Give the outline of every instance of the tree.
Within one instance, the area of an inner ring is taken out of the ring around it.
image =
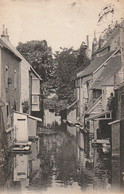
[[[74,82],[76,75],[76,73],[84,69],[89,63],[89,61],[86,56],[86,46],[83,42],[80,47],[80,49],[76,50],[75,51],[72,47],[70,48],[61,48],[61,51],[56,51],[56,52],[53,59],[52,51],[51,47],[48,47],[47,43],[45,40],[41,41],[34,41],[34,40],[26,43],[22,43],[20,42],[17,47],[17,49],[24,57],[33,67],[36,71],[42,78],[44,82],[43,83],[45,97],[46,97],[52,92],[56,92],[58,96],[59,100],[66,100],[70,103],[74,101]]]
[[[69,103],[72,103],[74,100],[74,81],[76,77],[76,73],[84,69],[89,63],[89,61],[86,56],[86,48],[87,48],[83,43],[80,48],[81,49],[75,50],[72,47],[68,49],[69,48],[61,48],[62,51],[58,52],[58,50],[55,54],[55,61],[56,61],[58,65],[56,71],[56,83],[57,89],[56,89],[58,97],[61,100],[68,100]]]
[[[53,62],[52,51],[51,47],[48,46],[46,40],[39,41],[35,40],[24,43],[19,42],[17,48],[17,49],[24,57],[32,66],[41,77],[43,79],[44,83],[44,87],[47,87],[46,90],[48,92],[50,84],[51,86],[51,81],[54,68]]]

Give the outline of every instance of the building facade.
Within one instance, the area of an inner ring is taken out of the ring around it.
[[[122,79],[122,51],[120,47],[122,40],[121,29],[120,25],[118,27],[113,29],[108,39],[107,40],[100,37],[98,42],[95,35],[92,47],[93,47],[92,54],[92,59],[90,65],[81,72],[77,73],[76,86],[76,91],[78,103],[77,108],[77,120],[82,123],[84,127],[88,132],[93,133],[95,142],[99,139],[110,138],[111,136],[111,129],[108,124],[112,119],[112,111],[108,108],[109,98],[111,98],[111,95],[114,95],[114,89],[118,86]],[[121,25],[123,25],[122,21]]]
[[[3,119],[4,127],[6,133],[7,139],[7,143],[8,147],[11,147],[16,140],[16,139],[20,139],[22,134],[21,135],[22,131],[17,130],[15,129],[19,128],[21,129],[24,123],[18,122],[22,120],[18,118],[17,119],[13,119],[16,117],[20,117],[19,114],[25,114],[22,116],[26,117],[27,123],[30,115],[32,115],[32,118],[30,116],[30,120],[32,119],[33,125],[32,123],[32,127],[36,126],[34,134],[36,134],[37,127],[36,122],[39,123],[36,121],[42,121],[41,117],[42,117],[41,113],[42,113],[41,109],[43,108],[41,105],[42,100],[41,99],[42,95],[41,94],[42,91],[41,86],[42,79],[41,78],[31,66],[17,50],[18,49],[14,48],[10,41],[7,32],[3,27],[3,34],[1,35],[0,42],[0,98],[4,105],[1,109],[1,114],[3,115]],[[28,124],[23,132],[24,134],[29,134]],[[26,136],[26,137],[28,141],[28,136]]]

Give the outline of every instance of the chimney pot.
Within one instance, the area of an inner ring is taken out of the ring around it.
[[[5,37],[5,25],[3,23],[3,30],[1,36],[1,37]]]
[[[5,39],[3,40],[9,40],[8,29],[6,28],[5,30],[5,25],[3,25],[3,31],[1,37]]]

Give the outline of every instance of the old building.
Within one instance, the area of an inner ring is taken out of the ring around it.
[[[109,123],[109,124],[111,128],[111,135],[112,141],[111,139],[112,155],[112,184],[115,184],[116,182],[116,186],[123,187],[124,187],[124,140],[123,142],[124,138],[124,85],[123,82],[120,86],[115,89],[115,98],[111,100],[111,102],[115,101],[114,106],[112,106],[113,111],[115,111],[115,116],[113,121]],[[116,177],[118,178],[115,178],[114,173],[116,173]],[[116,112],[115,110],[116,107]]]
[[[19,111],[20,109],[20,98],[21,80],[20,61],[21,61],[20,57],[16,55],[16,53],[10,49],[6,43],[5,44],[4,38],[8,38],[4,31],[4,34],[2,34],[2,38],[0,40],[0,97],[3,102],[4,102],[5,106],[1,108],[3,109],[2,110],[4,121],[4,127],[7,134],[8,132],[8,138],[12,138],[10,134],[13,126],[13,111]],[[8,143],[10,142],[8,139]]]
[[[1,35],[0,44],[0,53],[1,53],[0,57],[1,61],[0,66],[0,97],[2,101],[3,101],[5,105],[2,109],[3,116],[4,120],[5,130],[7,134],[8,142],[8,146],[11,146],[15,140],[21,138],[22,128],[23,124],[18,121],[21,121],[20,117],[20,113],[25,114],[22,116],[26,117],[26,118],[25,122],[30,119],[30,122],[28,121],[29,124],[32,123],[32,125],[27,125],[28,128],[23,127],[27,130],[22,132],[31,136],[33,136],[30,134],[35,134],[36,136],[36,132],[38,126],[38,122],[43,120],[42,119],[42,115],[43,109],[41,95],[42,97],[42,93],[41,84],[42,80],[41,78],[31,66],[10,42],[9,37],[4,27],[3,29],[3,34]],[[13,113],[16,114],[17,119],[14,119]],[[30,131],[35,130],[35,131],[30,133],[29,129]],[[16,129],[18,124],[18,132]],[[21,130],[19,133],[19,129]],[[26,137],[27,139],[28,141],[28,137]]]
[[[108,107],[108,102],[111,95],[114,95],[114,88],[119,84],[122,79],[122,68],[121,51],[120,47],[121,41],[121,33],[120,26],[116,27],[111,32],[109,38],[104,40],[101,36],[98,43],[95,35],[93,42],[93,48],[92,59],[90,65],[81,72],[77,73],[76,86],[77,100],[79,100],[78,102],[77,120],[79,120],[87,131],[94,134],[94,139],[97,140],[98,138],[102,139],[106,138],[110,138],[111,134],[111,130],[108,124],[112,118],[112,114]]]
[[[7,35],[2,35],[2,39],[11,50],[21,59],[20,64],[20,112],[28,113],[34,115],[32,116],[36,115],[40,117],[43,116],[40,114],[41,108],[41,99],[42,89],[41,87],[42,79],[38,74],[32,67],[28,62],[19,52],[11,43]],[[24,105],[26,106],[27,104],[27,109],[28,110],[24,109]]]

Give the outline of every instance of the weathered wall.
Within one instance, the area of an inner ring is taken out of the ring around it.
[[[115,93],[116,101],[116,119],[124,119],[124,86],[123,86],[119,88],[118,88]]]
[[[36,137],[37,127],[37,121],[33,119],[29,118],[28,119],[28,131],[29,137]]]
[[[7,128],[7,125],[10,126],[12,125],[12,120],[11,115],[14,108],[14,101],[16,104],[16,110],[18,110],[19,112],[20,106],[20,88],[21,86],[20,81],[21,77],[20,70],[20,62],[15,56],[5,49],[3,49],[5,48],[1,49],[1,77],[2,81],[1,86],[1,98],[6,105],[3,110],[4,118],[5,128]],[[11,80],[11,84],[7,84],[7,88],[6,89],[6,84],[7,80],[5,78],[6,68],[8,68],[8,78],[12,79]],[[14,71],[18,72],[17,73],[16,89],[15,90],[14,79]],[[8,117],[7,114],[7,104],[8,106]]]
[[[112,156],[120,156],[120,122],[113,124],[112,127]]]
[[[102,89],[102,109],[105,110],[107,109],[108,98],[109,98],[111,93],[114,93],[114,86],[110,86],[106,87],[108,86],[103,86]]]
[[[75,109],[71,111],[67,114],[67,120],[73,122],[71,123],[76,123],[76,109]],[[74,127],[68,126],[67,127],[67,131],[72,135],[76,136],[76,127],[72,126]]]

